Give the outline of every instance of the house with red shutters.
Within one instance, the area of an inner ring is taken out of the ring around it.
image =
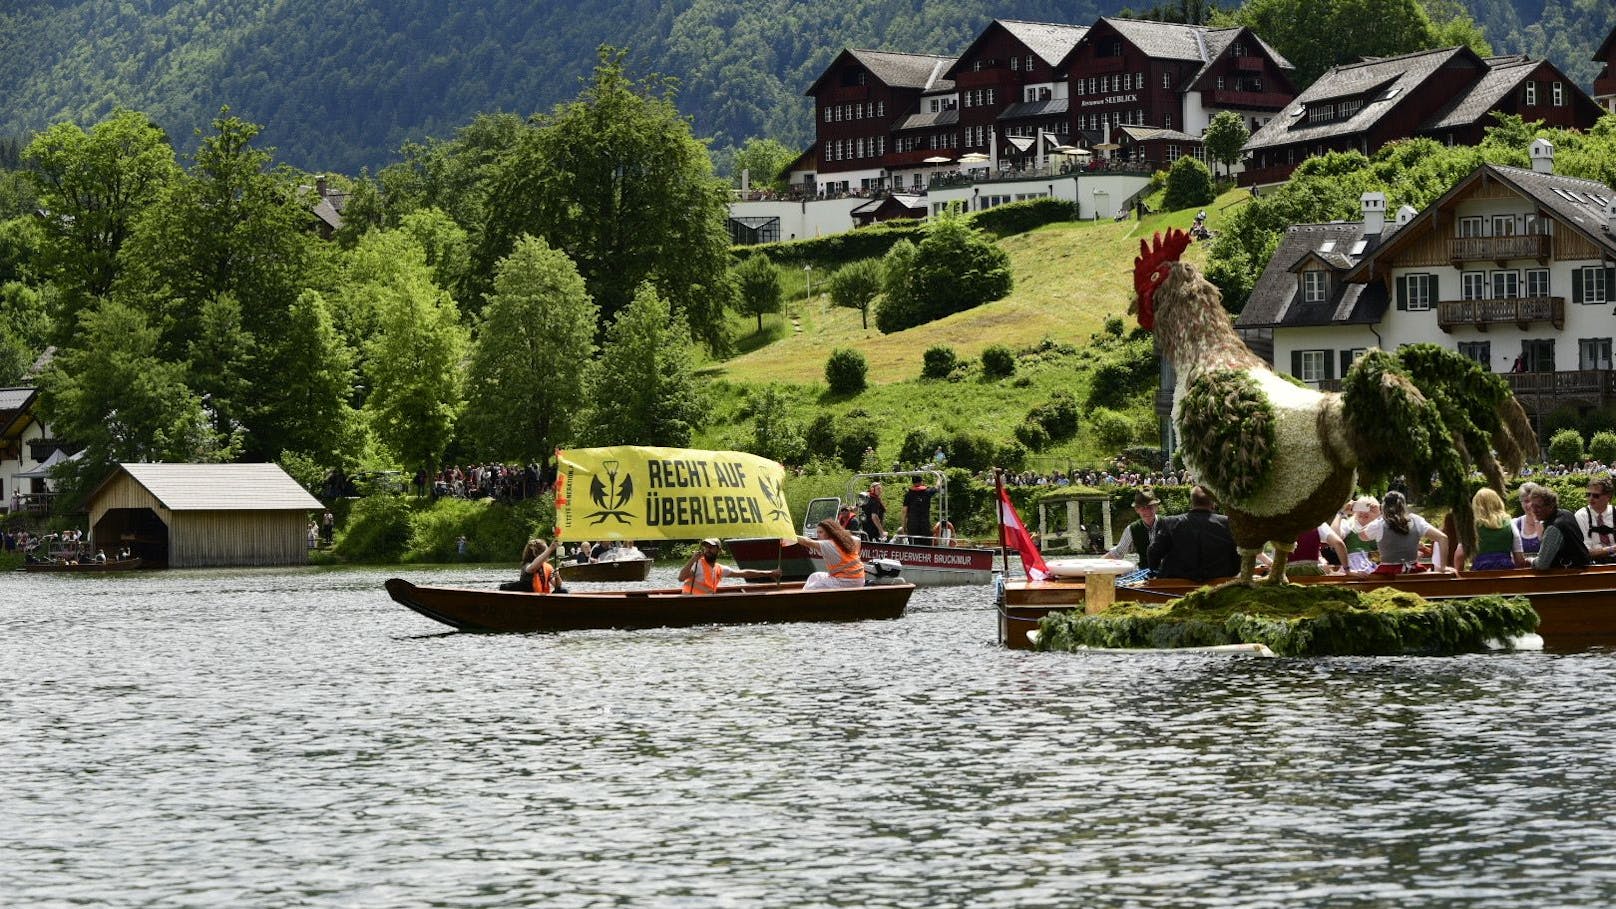
[[[1550,62],[1516,55],[1482,58],[1467,47],[1460,46],[1368,60],[1329,69],[1280,115],[1255,132],[1245,147],[1245,169],[1239,176],[1240,185],[1266,185],[1281,182],[1306,158],[1337,151],[1358,151],[1369,156],[1391,141],[1424,135],[1449,145],[1478,143],[1498,112],[1557,127],[1588,129],[1600,117],[1599,105]]]
[[[945,74],[955,85],[959,100],[957,124],[961,154],[987,154],[990,174],[999,170],[996,162],[1023,164],[1047,154],[1050,149],[1068,144],[1070,129],[1065,81],[1060,74],[1060,65],[1088,31],[1088,27],[1014,20],[995,20],[985,28]]]

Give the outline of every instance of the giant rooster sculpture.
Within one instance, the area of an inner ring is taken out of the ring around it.
[[[1220,500],[1241,556],[1240,583],[1252,583],[1257,554],[1270,543],[1281,566],[1300,534],[1330,519],[1357,483],[1402,475],[1411,486],[1453,509],[1460,540],[1471,553],[1476,549],[1467,480],[1473,465],[1502,493],[1505,471],[1515,471],[1537,448],[1535,435],[1506,383],[1471,360],[1432,344],[1408,345],[1394,354],[1375,349],[1363,356],[1344,377],[1342,394],[1316,391],[1277,373],[1244,345],[1221,304],[1221,294],[1194,266],[1177,261],[1191,240],[1181,229],[1142,242],[1135,264],[1136,298],[1130,308],[1144,328],[1154,330],[1161,349],[1177,373],[1173,414],[1184,462]],[[1284,571],[1273,571],[1268,580],[1284,584]]]

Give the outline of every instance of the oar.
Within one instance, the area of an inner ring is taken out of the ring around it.
[[[779,545],[777,549],[777,571],[781,573],[776,576],[776,587],[779,588],[783,580],[783,549],[796,543],[796,537],[787,538],[783,537],[778,539]]]

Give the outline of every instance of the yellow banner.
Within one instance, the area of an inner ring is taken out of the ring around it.
[[[760,537],[787,537],[796,535],[783,490],[784,467],[777,462],[747,453],[636,446],[558,450],[558,478],[555,490],[558,538],[572,541]]]

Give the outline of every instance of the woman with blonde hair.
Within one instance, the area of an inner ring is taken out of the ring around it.
[[[818,540],[798,536],[797,541],[812,553],[817,552],[825,562],[828,570],[812,573],[804,583],[803,590],[852,587],[862,587],[865,581],[864,565],[860,557],[860,543],[834,519],[824,519],[817,524]]]
[[[1473,570],[1499,570],[1523,566],[1527,564],[1522,541],[1507,512],[1502,499],[1494,490],[1484,487],[1477,492],[1472,500],[1477,536],[1477,551],[1469,567]],[[1464,553],[1461,545],[1455,556],[1456,565],[1464,564]]]

